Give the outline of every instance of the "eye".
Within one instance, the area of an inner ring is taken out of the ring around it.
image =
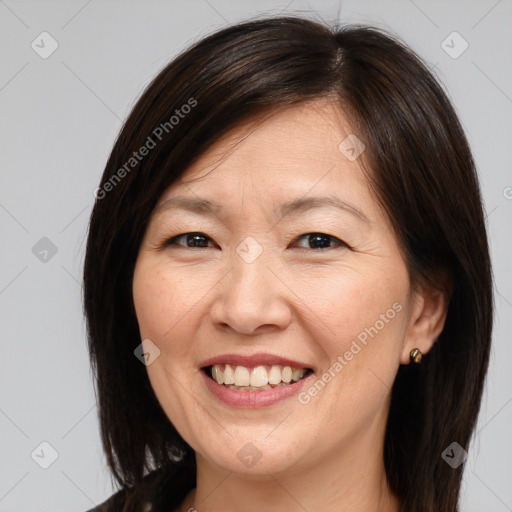
[[[316,245],[317,250],[322,251],[322,250],[335,248],[336,247],[329,246],[330,242],[334,242],[336,246],[347,247],[349,245],[334,236],[321,233],[307,233],[296,238],[295,241],[305,239],[307,245],[312,244]],[[309,246],[305,248],[310,248]]]
[[[163,248],[171,246],[180,246],[186,248],[209,248],[208,243],[212,239],[205,234],[198,232],[193,232],[191,233],[186,233],[175,236],[162,242],[161,247]],[[317,249],[316,252],[337,247],[350,247],[345,242],[333,236],[322,233],[307,233],[296,238],[293,243],[294,243],[298,240],[305,239],[307,244],[314,244],[313,249]],[[330,244],[334,242],[334,247]],[[307,248],[311,249],[311,247],[305,247]]]
[[[162,243],[162,247],[166,247],[174,245],[183,246],[183,244],[179,241],[184,241],[184,248],[207,248],[207,245],[205,245],[210,238],[202,233],[186,233],[184,234],[178,235],[167,240]]]

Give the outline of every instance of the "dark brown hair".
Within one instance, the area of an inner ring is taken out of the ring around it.
[[[135,501],[147,473],[157,469],[168,478],[159,499],[168,506],[176,505],[195,484],[194,452],[181,438],[161,408],[150,385],[146,369],[132,353],[141,341],[132,298],[132,277],[140,244],[153,208],[165,189],[179,178],[192,163],[228,131],[247,121],[311,99],[334,98],[349,120],[353,130],[365,144],[364,163],[372,187],[391,220],[404,253],[413,285],[424,279],[442,288],[438,270],[444,269],[450,277],[452,291],[445,328],[420,366],[400,366],[394,385],[385,441],[385,465],[389,483],[407,512],[456,512],[463,466],[453,469],[440,456],[453,441],[467,449],[477,419],[489,356],[493,313],[492,278],[483,210],[475,166],[465,135],[450,101],[425,64],[398,38],[373,27],[354,25],[330,27],[323,23],[296,17],[254,19],[224,29],[200,40],[169,63],[147,87],[123,126],[106,165],[90,221],[84,271],[84,307],[87,320],[89,348],[94,371],[103,445],[112,474],[122,487],[131,488]]]

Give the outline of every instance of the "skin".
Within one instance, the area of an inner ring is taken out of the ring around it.
[[[141,245],[133,279],[133,295],[142,340],[150,339],[161,353],[147,368],[151,384],[170,421],[197,453],[197,486],[182,503],[180,511],[218,512],[227,510],[248,511],[399,511],[399,501],[387,486],[383,462],[384,435],[392,385],[400,364],[410,364],[409,352],[416,347],[426,354],[443,328],[447,305],[444,294],[426,285],[413,292],[404,258],[388,218],[369,188],[358,159],[350,161],[337,147],[352,132],[338,105],[323,98],[286,109],[265,120],[244,125],[225,136],[188,169],[182,178],[162,193]],[[211,396],[199,371],[201,361],[225,353],[270,353],[305,362],[319,379],[351,346],[353,341],[398,302],[400,309],[322,389],[304,405],[294,396],[266,408],[233,409]],[[282,203],[293,199],[330,194],[362,211],[368,223],[353,213],[326,206],[280,219],[271,212]],[[222,211],[211,217],[178,209],[159,209],[165,201],[177,195],[212,200],[224,206]],[[238,245],[249,235],[261,246],[262,253],[249,264],[237,252]],[[249,468],[236,455],[246,443],[252,443],[262,458]],[[173,245],[161,247],[164,240],[192,231],[205,234],[198,242],[181,236]],[[308,242],[307,233],[322,233],[328,236]]]

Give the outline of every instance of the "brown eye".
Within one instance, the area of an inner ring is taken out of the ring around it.
[[[323,233],[308,233],[295,238],[294,244],[298,240],[305,240],[308,246],[300,246],[305,249],[312,249],[316,252],[329,249],[333,249],[339,247],[350,247],[345,242],[331,235]],[[162,248],[173,246],[185,248],[206,248],[214,246],[208,244],[212,239],[206,235],[198,232],[180,234],[166,240],[162,244]]]
[[[187,248],[207,248],[208,241],[212,239],[202,233],[185,233],[173,237],[164,242],[163,247],[174,246],[181,246]]]
[[[329,249],[342,246],[347,247],[349,246],[346,243],[337,238],[333,236],[322,233],[308,233],[298,237],[297,240],[305,239],[308,246],[311,244],[316,247],[306,247],[320,250]],[[334,246],[330,245],[334,242]]]

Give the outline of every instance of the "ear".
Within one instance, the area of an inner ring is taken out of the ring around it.
[[[446,320],[451,290],[445,279],[446,285],[441,288],[437,288],[429,284],[422,284],[417,290],[412,292],[413,296],[409,325],[406,334],[403,349],[400,360],[401,364],[410,364],[410,352],[417,347],[424,355],[431,349],[444,327]]]

